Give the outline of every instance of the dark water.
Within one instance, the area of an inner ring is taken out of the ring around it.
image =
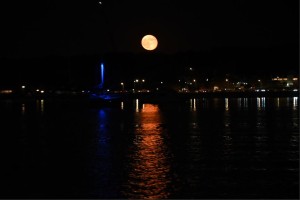
[[[289,98],[230,98],[192,99],[182,103],[148,104],[135,100],[121,103],[115,107],[97,108],[89,107],[86,102],[71,100],[67,101],[39,100],[20,102],[5,100],[0,101],[0,111],[1,179],[0,198],[7,198],[173,198],[295,198],[299,198],[299,120],[298,97]]]

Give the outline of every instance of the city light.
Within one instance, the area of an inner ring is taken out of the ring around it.
[[[0,94],[8,94],[13,93],[13,90],[0,90]]]

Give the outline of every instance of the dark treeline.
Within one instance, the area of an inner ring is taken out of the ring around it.
[[[35,87],[62,88],[90,88],[96,85],[99,80],[99,66],[102,61],[105,65],[105,80],[107,85],[117,85],[122,81],[133,85],[133,80],[139,78],[154,82],[165,81],[175,81],[183,77],[188,68],[193,68],[193,74],[197,77],[221,78],[228,74],[233,75],[241,79],[250,79],[253,77],[269,78],[276,76],[298,75],[299,71],[298,54],[298,46],[292,47],[287,47],[258,49],[256,48],[221,48],[215,49],[209,52],[188,52],[173,54],[161,54],[150,52],[146,52],[142,54],[122,53],[108,53],[100,55],[56,56],[52,56],[36,58],[4,58],[0,59],[1,72],[0,73],[0,87],[12,87],[24,84],[31,85]]]

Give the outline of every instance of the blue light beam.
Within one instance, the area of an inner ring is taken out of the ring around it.
[[[104,65],[105,64],[101,63],[100,68],[100,74],[101,80],[99,86],[99,87],[101,90],[104,86]]]

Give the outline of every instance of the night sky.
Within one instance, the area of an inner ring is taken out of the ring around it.
[[[96,1],[45,1],[40,2],[20,1],[9,1],[1,4],[1,67],[14,67],[21,63],[13,61],[20,59],[46,58],[50,60],[57,57],[76,57],[89,56],[100,57],[107,54],[132,54],[193,55],[181,62],[188,64],[193,62],[194,57],[202,59],[205,66],[211,62],[215,65],[232,65],[249,67],[261,62],[266,68],[274,65],[278,67],[294,69],[298,68],[299,20],[299,2],[283,0],[258,1],[242,0],[184,1],[159,0],[143,1],[129,1],[103,0],[101,5]],[[153,52],[147,52],[140,46],[140,39],[146,34],[153,34],[158,38],[159,44],[157,49]],[[31,63],[23,64],[27,66],[35,66]],[[270,66],[265,65],[270,62]]]

